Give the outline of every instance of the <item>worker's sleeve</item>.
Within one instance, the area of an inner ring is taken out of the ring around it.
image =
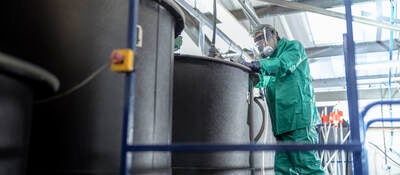
[[[296,70],[296,69],[300,64],[301,63],[307,59],[304,49],[300,42],[296,41],[293,42],[286,46],[285,51],[277,57],[273,57],[269,59],[264,59],[260,60],[260,70],[263,75],[274,76],[278,76],[280,77],[285,76],[291,73]]]

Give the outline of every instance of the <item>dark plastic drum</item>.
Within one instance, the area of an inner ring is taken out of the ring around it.
[[[178,144],[184,143],[223,144],[250,144],[248,119],[249,69],[241,65],[221,60],[205,57],[185,55],[175,56],[174,77],[173,130],[173,143]],[[207,175],[216,174],[220,175],[243,174],[250,174],[249,152],[230,152],[198,153],[173,153],[173,170],[174,174],[198,174]]]
[[[35,96],[38,97],[38,91],[43,90],[51,92],[58,89],[59,83],[56,77],[48,72],[32,64],[20,60],[11,56],[0,53],[0,136],[0,174],[9,175],[25,175],[27,168],[28,144],[29,144],[31,121],[33,101]]]

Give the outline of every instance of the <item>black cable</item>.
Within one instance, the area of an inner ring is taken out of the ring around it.
[[[84,87],[95,78],[102,72],[108,68],[109,64],[108,62],[103,64],[100,67],[93,72],[87,77],[83,80],[69,89],[68,89],[53,96],[49,97],[45,99],[38,100],[33,103],[37,104],[40,104],[55,100],[69,95],[76,91],[82,89],[80,88]]]
[[[400,163],[398,163],[398,162],[394,160],[390,157],[381,149],[375,144],[371,142],[367,142],[376,148],[378,150],[383,153],[385,157],[386,157],[398,166],[400,167]]]
[[[265,110],[262,105],[260,101],[259,102],[259,98],[254,98],[254,100],[257,104],[261,110],[262,112],[262,123],[261,127],[259,131],[254,139],[255,142],[259,141],[259,140],[264,132],[265,128],[265,118],[266,120],[265,114]]]

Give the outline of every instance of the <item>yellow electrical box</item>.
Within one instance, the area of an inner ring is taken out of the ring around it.
[[[111,55],[111,65],[110,67],[112,71],[117,72],[132,72],[134,68],[134,53],[132,49],[116,49],[118,50],[114,50]]]

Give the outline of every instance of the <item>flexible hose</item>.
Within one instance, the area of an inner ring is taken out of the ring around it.
[[[256,136],[254,139],[255,142],[257,143],[260,139],[264,132],[265,128],[265,118],[266,120],[265,114],[265,110],[262,105],[260,101],[259,102],[259,98],[255,97],[257,98],[254,98],[254,100],[257,104],[262,112],[262,123],[261,127]]]

